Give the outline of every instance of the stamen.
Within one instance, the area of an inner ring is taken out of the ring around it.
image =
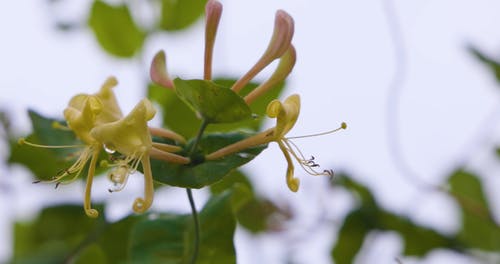
[[[340,127],[337,128],[332,130],[315,134],[306,135],[300,136],[288,137],[285,139],[295,139],[304,138],[320,136],[330,134],[347,128],[347,124],[344,122],[342,122]]]
[[[86,146],[84,145],[66,145],[56,146],[44,145],[28,142],[25,138],[21,138],[18,140],[18,144],[21,145],[25,144],[29,146],[43,148],[57,149],[68,148],[81,148]]]

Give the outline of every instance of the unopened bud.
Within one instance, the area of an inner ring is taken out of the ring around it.
[[[206,5],[205,9],[206,15],[205,42],[205,47],[204,70],[204,80],[211,80],[212,71],[212,67],[213,49],[216,37],[216,34],[221,16],[222,12],[222,4],[219,2],[214,0],[210,0]]]
[[[151,79],[154,83],[166,88],[173,89],[174,89],[174,85],[168,74],[166,66],[166,57],[165,52],[162,50],[155,55],[151,64],[150,71],[150,77]]]

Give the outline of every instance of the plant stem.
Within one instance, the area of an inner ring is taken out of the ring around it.
[[[198,216],[197,210],[194,201],[192,193],[192,191],[190,188],[186,188],[186,190],[188,197],[192,213],[195,231],[194,244],[194,249],[192,257],[190,262],[191,264],[195,264],[197,260],[199,250],[200,234],[200,230]]]
[[[190,156],[192,156],[194,154],[203,134],[204,130],[205,130],[209,123],[204,119],[202,122],[202,123],[196,137],[192,146],[190,150]]]
[[[200,238],[200,229],[197,210],[195,204],[192,193],[192,191],[190,188],[186,188],[186,190],[190,205],[191,208],[195,231],[193,255],[192,255],[190,263],[195,264],[197,260],[199,250]],[[204,119],[201,125],[197,135],[190,151],[189,156],[192,156],[196,151],[196,149],[202,136],[204,131],[209,123]]]

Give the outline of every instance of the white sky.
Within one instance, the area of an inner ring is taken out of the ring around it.
[[[242,76],[263,52],[271,35],[275,9],[284,9],[294,17],[296,31],[293,42],[298,52],[298,60],[284,96],[299,92],[303,104],[300,119],[291,135],[309,134],[336,128],[343,120],[349,124],[348,130],[328,136],[297,141],[305,153],[313,154],[323,164],[338,170],[347,169],[360,181],[370,186],[384,207],[408,215],[416,221],[450,233],[458,228],[457,210],[449,198],[440,194],[423,193],[403,178],[389,155],[386,111],[389,85],[395,69],[394,49],[383,7],[383,1],[271,1],[223,1],[224,9],[215,50],[214,67],[215,75]],[[398,107],[402,151],[412,169],[428,182],[440,183],[459,161],[468,160],[468,168],[482,172],[492,201],[499,201],[500,178],[489,177],[500,168],[485,148],[499,141],[498,108],[499,89],[490,71],[465,51],[466,44],[473,43],[489,54],[500,56],[500,34],[498,30],[500,1],[449,1],[396,1],[396,10],[403,33],[408,63],[407,72]],[[170,74],[199,79],[202,75],[202,22],[187,32],[155,36],[147,43],[142,64],[112,58],[102,52],[88,30],[65,34],[54,30],[50,11],[43,1],[9,1],[0,8],[0,106],[13,114],[16,128],[25,132],[29,129],[26,108],[32,108],[51,116],[60,116],[69,99],[75,93],[96,91],[107,76],[115,75],[121,83],[116,91],[124,112],[128,112],[144,93],[141,85],[151,57],[159,49],[166,49]],[[279,203],[288,203],[296,210],[297,220],[290,224],[290,232],[284,235],[269,235],[253,238],[238,230],[238,253],[243,263],[280,263],[291,250],[300,264],[315,258],[315,263],[329,263],[328,253],[334,238],[334,228],[327,226],[316,229],[308,236],[301,235],[324,210],[331,219],[341,219],[351,201],[343,192],[330,193],[325,186],[326,180],[307,176],[298,169],[295,175],[301,179],[301,189],[297,194],[289,193],[284,181],[286,164],[279,150],[273,145],[246,168],[251,173],[258,190]],[[0,182],[11,186],[10,193],[0,193],[0,261],[9,256],[11,232],[9,226],[13,217],[29,217],[42,205],[60,200],[61,193],[71,194],[73,202],[79,202],[83,191],[82,186],[66,186],[55,191],[49,186],[33,185],[25,170],[15,167],[9,170],[3,166]],[[400,238],[394,234],[380,234],[371,238],[377,246],[364,248],[358,263],[367,263],[375,258],[380,263],[392,263],[401,250]],[[110,199],[116,206],[116,215],[127,213],[133,197],[141,192],[140,179],[132,179],[124,193],[111,196],[106,193],[108,182],[96,183],[97,199]],[[186,210],[187,203],[182,192],[157,194],[155,208]],[[434,252],[423,263],[475,263],[446,252]],[[81,17],[87,1],[80,1],[61,8],[60,14],[66,18]],[[204,197],[203,191],[197,191],[198,205],[202,204]],[[249,247],[258,249],[259,256],[250,254]],[[404,263],[417,263],[414,259],[404,257]],[[499,219],[500,210],[497,206],[495,213]]]

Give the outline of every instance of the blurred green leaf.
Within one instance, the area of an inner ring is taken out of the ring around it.
[[[188,106],[205,120],[210,123],[230,123],[240,121],[251,117],[251,110],[242,98],[230,89],[216,84],[210,81],[200,80],[182,80],[177,77],[174,81],[177,94]]]
[[[28,146],[29,145],[19,145],[16,139],[10,139],[10,145],[11,151],[8,163],[16,163],[24,166],[31,170],[38,180],[50,180],[61,171],[71,166],[79,156],[79,151],[83,148],[66,148],[52,149]],[[72,131],[54,128],[52,123],[57,122],[64,125],[63,121],[43,116],[30,109],[28,112],[34,132],[25,139],[29,142],[38,144],[54,146],[69,145],[83,145],[83,143],[77,139]],[[97,176],[106,169],[98,166],[95,173]],[[85,167],[81,174],[85,176],[89,167]],[[104,151],[101,151],[101,155],[106,155]]]
[[[51,149],[34,147],[26,145],[19,145],[16,139],[12,139],[10,142],[11,151],[8,163],[17,163],[25,166],[31,170],[35,175],[37,179],[44,180],[49,180],[58,173],[61,169],[68,168],[73,162],[67,157],[71,157],[76,150],[74,149]],[[60,121],[45,117],[29,109],[29,116],[31,120],[33,129],[33,133],[26,138],[27,141],[34,143],[53,146],[81,144],[76,138],[73,132],[53,128],[52,123]]]
[[[352,211],[345,219],[340,230],[338,239],[332,251],[332,256],[336,263],[351,263],[361,247],[365,236],[372,231],[395,231],[404,239],[404,255],[421,257],[435,249],[444,248],[461,252],[463,249],[463,244],[455,237],[442,234],[428,227],[422,226],[415,223],[406,217],[389,212],[381,208],[376,201],[369,189],[345,174],[338,176],[337,184],[343,186],[352,193],[359,201],[357,208]]]
[[[187,27],[193,23],[203,14],[205,5],[208,0],[180,0],[176,1],[166,0],[161,0],[161,17],[160,26],[162,29],[170,31],[181,30]]]
[[[370,222],[367,222],[363,210],[358,209],[352,212],[345,218],[343,223],[339,231],[337,242],[331,251],[331,255],[335,263],[340,264],[347,263],[345,264],[353,263],[354,258],[361,248],[365,237],[370,231],[373,227]]]
[[[132,263],[188,263],[193,253],[194,243],[194,233],[193,221],[191,215],[161,215],[154,219],[146,219],[138,223],[132,231],[131,256]],[[200,249],[197,263],[236,263],[236,255],[233,243],[233,238],[236,225],[231,207],[231,192],[225,192],[211,198],[204,207],[199,214],[200,228]]]
[[[253,159],[263,150],[268,146],[266,145],[260,145],[225,157],[217,160],[209,161],[203,161],[203,156],[221,148],[241,140],[251,135],[250,134],[236,133],[230,133],[226,134],[211,134],[203,136],[198,145],[202,151],[195,156],[200,157],[200,163],[194,161],[194,164],[182,165],[155,160],[151,161],[153,176],[156,181],[169,185],[190,188],[200,188],[204,186],[212,184],[220,180],[227,175],[233,170],[239,167]],[[179,154],[187,155],[192,145],[192,139]]]
[[[104,221],[102,217],[97,220],[86,216],[81,206],[71,205],[64,205],[45,208],[33,222],[16,223],[14,229],[14,251],[12,263],[62,263],[75,257],[79,254],[79,248],[85,240],[94,234],[94,232],[104,225]],[[102,210],[101,206],[96,207]]]
[[[500,82],[500,63],[496,60],[491,58],[480,51],[474,47],[470,46],[472,47],[469,47],[469,51],[478,59],[487,65],[493,72],[498,82]]]
[[[90,27],[94,33],[98,42],[104,50],[113,55],[120,57],[132,57],[137,51],[141,49],[145,38],[145,33],[141,31],[134,21],[127,6],[125,5],[120,5],[116,6],[110,5],[100,0],[95,0],[90,11],[90,16],[88,22]]]
[[[469,247],[490,251],[500,251],[500,228],[493,218],[480,181],[476,175],[462,170],[458,170],[452,174],[448,180],[451,188],[451,193],[453,197],[461,207],[462,221],[462,227],[458,234],[458,238]]]

